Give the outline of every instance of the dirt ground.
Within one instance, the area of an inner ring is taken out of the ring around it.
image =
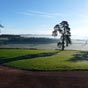
[[[26,71],[12,68],[3,66],[0,66],[0,88],[88,88],[88,71],[72,71],[56,72],[38,72]]]

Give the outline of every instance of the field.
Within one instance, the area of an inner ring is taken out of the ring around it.
[[[35,50],[19,49],[0,49],[0,63],[1,65],[5,65],[21,69],[36,71],[60,71],[69,70],[67,71],[74,70],[88,70],[88,52],[86,51],[75,51],[67,50],[63,51],[55,50]]]

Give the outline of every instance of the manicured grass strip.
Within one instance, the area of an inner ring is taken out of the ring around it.
[[[70,71],[71,70],[88,70],[88,52],[86,51],[73,51],[69,50],[71,51],[67,50],[69,51],[64,50],[66,51],[52,50],[30,50],[14,49],[4,49],[0,50],[0,58],[1,62],[3,58],[4,61],[3,65],[4,64],[12,67],[20,68],[18,69],[34,70],[47,71],[62,71],[66,70]],[[30,55],[35,55],[32,57],[30,57]],[[6,59],[10,61],[7,62]],[[1,57],[5,57],[5,60],[4,58]],[[26,56],[29,55],[29,57]],[[12,60],[9,60],[10,58]],[[20,58],[22,59],[19,59]]]
[[[7,59],[5,58],[9,59],[7,58],[12,58],[26,55],[37,54],[49,52],[54,52],[56,50],[34,50],[20,49],[0,49],[0,59]]]

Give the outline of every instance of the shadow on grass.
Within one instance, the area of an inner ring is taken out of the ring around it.
[[[59,51],[55,52],[50,52],[37,54],[29,54],[22,56],[20,56],[12,58],[8,58],[0,57],[0,65],[5,64],[3,63],[8,63],[8,62],[21,60],[31,59],[39,57],[47,57],[52,56],[60,52],[57,52]]]
[[[80,53],[73,55],[73,56],[69,61],[75,62],[80,61],[88,61],[88,52],[84,51],[81,51]]]

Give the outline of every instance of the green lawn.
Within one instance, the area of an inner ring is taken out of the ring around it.
[[[64,50],[66,51],[52,50],[34,50],[18,49],[0,49],[0,62],[3,66],[3,64],[6,65],[13,67],[20,68],[20,69],[33,70],[49,71],[53,71],[68,70],[88,70],[88,52],[86,51],[75,51],[67,50],[69,51]]]

